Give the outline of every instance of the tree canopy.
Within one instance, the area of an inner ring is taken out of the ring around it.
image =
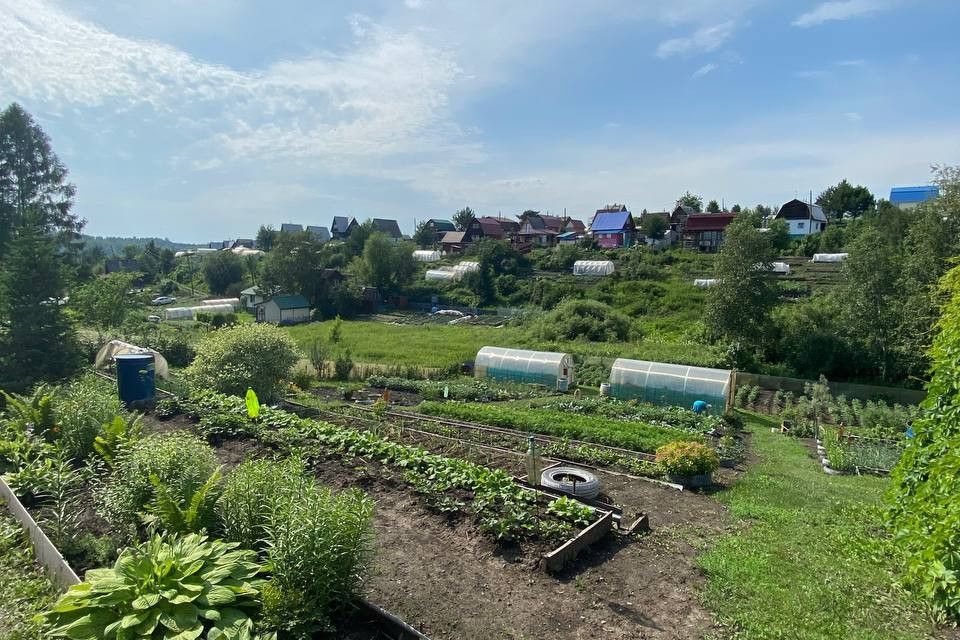
[[[0,113],[0,258],[2,258],[11,240],[29,216],[31,225],[47,233],[54,232],[70,239],[82,229],[84,222],[71,213],[75,188],[67,179],[67,169],[53,151],[49,138],[29,114],[16,102]]]
[[[826,214],[833,217],[841,217],[845,214],[857,217],[873,209],[875,202],[874,197],[866,187],[860,185],[856,186],[852,185],[844,178],[840,183],[827,188],[817,197],[816,203],[821,206]]]
[[[703,199],[701,196],[693,194],[688,190],[677,200],[677,204],[679,205],[691,207],[696,212],[701,212],[703,207]]]
[[[708,203],[706,207],[706,212],[711,213],[719,213],[721,210],[720,204],[714,199],[711,199]]]
[[[225,294],[230,286],[243,282],[246,271],[246,267],[239,256],[230,251],[218,251],[205,257],[203,265],[203,276],[212,294],[220,295]]]
[[[476,217],[473,210],[469,207],[458,210],[451,219],[458,231],[465,231],[471,223]]]
[[[662,239],[669,225],[667,221],[663,216],[657,215],[651,215],[647,214],[641,218],[641,223],[640,227],[641,231],[646,237],[654,239]]]

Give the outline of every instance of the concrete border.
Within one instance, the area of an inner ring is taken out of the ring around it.
[[[4,480],[0,476],[0,497],[13,517],[26,529],[32,543],[36,559],[46,572],[53,583],[62,591],[81,582],[79,578],[20,501]]]

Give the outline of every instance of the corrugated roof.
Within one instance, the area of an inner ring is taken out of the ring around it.
[[[336,233],[346,233],[350,225],[351,219],[345,216],[334,216],[332,226],[332,231]]]
[[[464,241],[465,232],[459,231],[449,231],[444,234],[441,240],[441,244],[458,244]]]
[[[890,202],[896,204],[912,203],[921,202],[938,197],[939,195],[939,188],[934,185],[922,185],[918,186],[898,187],[891,188],[890,197]]]
[[[324,242],[328,241],[332,238],[329,231],[326,227],[320,226],[307,226],[305,230],[314,235],[319,241]]]
[[[290,295],[282,295],[271,298],[272,302],[276,303],[278,307],[282,310],[305,308],[309,308],[309,304],[304,296],[296,294]]]
[[[630,221],[632,217],[630,211],[618,211],[614,212],[608,211],[598,211],[593,220],[590,227],[592,232],[600,232],[621,231],[630,227]]]
[[[720,231],[725,229],[736,216],[734,213],[718,213],[716,214],[704,213],[695,214],[689,215],[684,226],[684,231]]]
[[[301,224],[286,223],[282,223],[280,230],[282,232],[286,232],[290,233],[295,232],[302,232],[303,228]]]
[[[455,231],[456,229],[455,225],[451,221],[447,220],[439,219],[431,219],[427,222],[433,225],[433,228],[437,231]]]

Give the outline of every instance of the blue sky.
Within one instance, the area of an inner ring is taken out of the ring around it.
[[[634,212],[668,208],[686,189],[727,202],[776,204],[847,178],[885,196],[891,186],[926,182],[933,163],[960,164],[960,46],[955,42],[960,2],[861,0],[767,2],[746,0],[453,2],[422,0],[344,3],[163,0],[89,1],[0,0],[0,102],[20,101],[45,127],[78,188],[76,208],[97,235],[155,235],[193,242],[252,235],[261,223],[329,224],[333,215],[397,218],[409,234],[416,218],[447,217],[466,204],[481,213],[512,215],[529,208],[589,218],[595,208],[609,202],[626,202]]]

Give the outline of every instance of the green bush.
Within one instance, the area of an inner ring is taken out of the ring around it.
[[[122,407],[114,384],[91,374],[86,374],[62,388],[55,404],[56,419],[59,430],[58,441],[59,447],[71,458],[79,461],[88,458],[94,451],[94,444],[105,423],[109,423],[122,412]]]
[[[568,299],[562,302],[552,311],[544,316],[536,328],[537,338],[550,341],[585,340],[596,342],[612,342],[625,341],[630,338],[632,327],[630,319],[624,314],[604,303],[593,300]]]
[[[163,537],[155,536],[138,546],[125,549],[112,568],[88,570],[83,583],[71,587],[44,616],[48,637],[83,640],[147,638],[177,640],[202,637],[211,640],[250,639],[254,630],[253,615],[259,610],[260,590],[264,581],[256,576],[262,571],[253,552],[238,550],[236,546],[196,535]]]
[[[230,474],[216,508],[226,538],[264,553],[273,573],[265,600],[264,623],[271,629],[304,638],[327,626],[336,612],[341,611],[355,598],[371,552],[371,523],[373,504],[361,491],[350,491],[334,495],[314,482],[299,459],[289,459],[280,463],[269,461],[249,461],[242,464]]]
[[[102,516],[126,535],[132,535],[141,519],[141,515],[156,498],[153,477],[162,484],[178,504],[188,504],[198,490],[202,488],[217,468],[216,458],[212,448],[194,435],[179,432],[169,434],[148,436],[136,442],[121,454],[104,486],[97,492],[98,510]]]
[[[301,356],[294,342],[283,329],[267,324],[248,324],[221,329],[205,336],[197,346],[197,355],[193,362],[184,372],[184,377],[193,389],[211,389],[221,393],[243,395],[248,388],[253,388],[259,398],[268,401],[278,398],[282,394],[283,383],[288,377],[293,366]]]
[[[668,476],[685,477],[712,473],[719,465],[718,455],[710,448],[700,443],[682,441],[670,443],[658,448],[656,452],[656,461]]]

